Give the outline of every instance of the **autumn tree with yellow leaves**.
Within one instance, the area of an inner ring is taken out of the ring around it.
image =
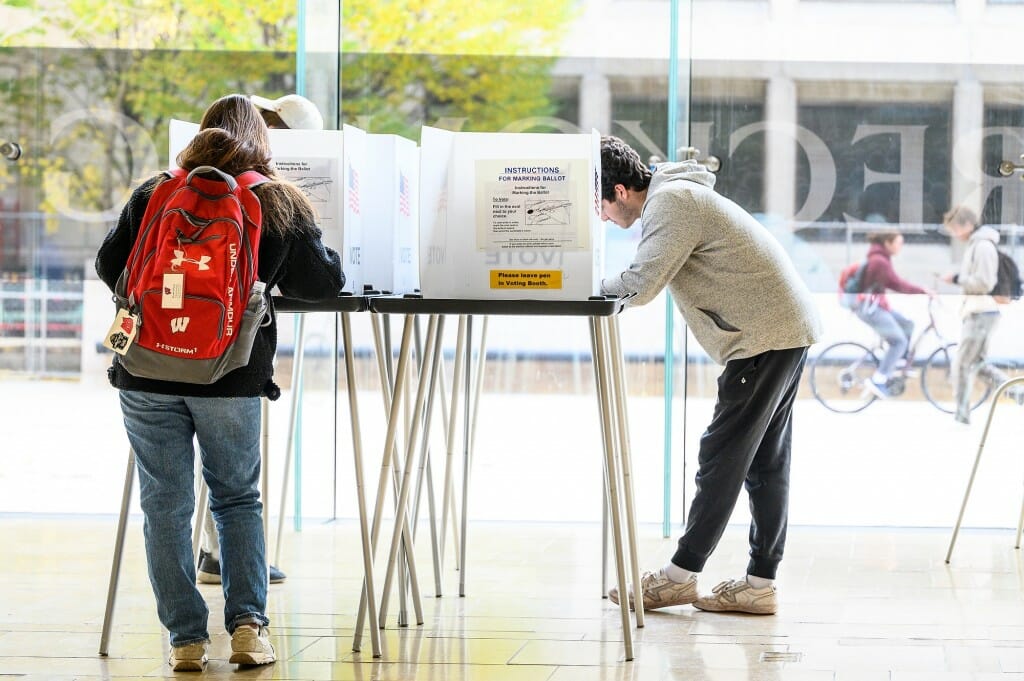
[[[392,132],[418,139],[418,128],[423,124],[478,131],[497,131],[524,118],[551,115],[555,109],[549,95],[552,63],[561,50],[562,39],[578,8],[574,0],[522,0],[518,2],[469,2],[465,0],[346,0],[343,4],[343,86],[342,109],[345,118],[378,132]]]
[[[111,219],[133,182],[165,165],[168,119],[175,117],[195,120],[209,102],[226,93],[282,85],[294,74],[295,7],[275,0],[182,2],[159,0],[0,0],[0,11],[9,17],[0,52],[0,66],[8,75],[0,105],[7,135],[14,129],[27,149],[17,168],[0,166],[0,184],[18,180],[21,208],[36,210],[47,216],[49,231],[57,230],[60,217],[102,223]]]
[[[100,236],[136,181],[165,166],[169,119],[197,120],[211,100],[231,91],[275,96],[295,90],[297,2],[275,0],[0,0],[0,134],[22,139],[26,155],[16,164],[0,164],[0,196],[17,193],[20,210],[44,214],[50,232],[90,223]],[[576,0],[527,0],[483,3],[466,0],[345,0],[342,4],[342,119],[373,132],[394,132],[417,140],[423,124],[470,130],[499,130],[524,118],[551,115],[550,70],[564,32],[575,11]]]

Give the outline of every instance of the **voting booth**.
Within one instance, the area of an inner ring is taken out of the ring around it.
[[[424,126],[422,130],[420,153],[420,287],[425,298],[583,300],[599,293],[604,251],[604,226],[600,218],[600,136],[596,131],[586,134],[495,133],[454,132]]]
[[[346,279],[344,291],[355,294],[362,294],[364,281],[362,266],[364,209],[363,202],[363,186],[366,164],[366,133],[357,127],[345,125],[342,131],[274,129],[269,130],[272,157],[279,175],[295,184],[307,197],[315,210],[318,225],[323,232],[323,242],[340,254]],[[170,158],[173,167],[178,154],[198,132],[198,124],[173,119],[170,124]]]
[[[366,139],[366,174],[363,225],[363,279],[366,285],[378,291],[398,294],[411,293],[419,289],[419,192],[419,149],[415,142],[393,134],[367,134]]]

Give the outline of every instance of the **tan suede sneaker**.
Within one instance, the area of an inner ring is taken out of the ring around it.
[[[742,580],[728,580],[715,586],[711,595],[698,597],[693,603],[694,607],[705,611],[722,612],[738,612],[752,614],[767,615],[776,614],[777,607],[776,591],[774,585],[763,588],[754,588],[744,579]]]
[[[641,579],[641,586],[644,609],[649,610],[693,603],[698,597],[696,578],[693,577],[686,582],[680,583],[671,580],[660,570],[656,572],[644,572]],[[617,587],[613,587],[608,593],[609,598],[614,604],[619,604],[619,596]],[[629,605],[631,610],[636,609],[631,585],[629,591]]]
[[[273,663],[276,659],[275,651],[269,639],[269,632],[267,628],[262,626],[258,628],[242,625],[236,628],[231,640],[232,655],[229,659],[230,663],[246,665],[260,665]]]
[[[173,671],[191,671],[200,672],[204,670],[207,664],[208,659],[207,654],[207,642],[197,642],[178,647],[171,647],[168,662]]]

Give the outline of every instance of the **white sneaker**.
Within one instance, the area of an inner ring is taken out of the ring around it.
[[[206,642],[198,642],[176,647],[171,647],[168,662],[173,671],[193,671],[200,672],[204,670],[208,662]]]
[[[704,611],[725,612],[738,612],[752,614],[770,615],[776,613],[778,607],[774,585],[762,588],[754,588],[745,579],[741,580],[729,580],[721,583],[714,587],[712,595],[702,596],[694,601],[693,606]]]
[[[883,383],[878,383],[870,379],[865,379],[864,384],[865,388],[879,399],[886,399],[892,396],[886,385]]]
[[[235,664],[252,665],[260,665],[272,663],[276,661],[275,651],[269,639],[269,630],[261,625],[258,629],[247,625],[241,625],[236,628],[231,640],[232,654],[228,662]]]

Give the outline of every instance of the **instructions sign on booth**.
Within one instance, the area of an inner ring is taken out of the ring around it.
[[[424,297],[501,300],[585,300],[600,290],[605,228],[600,219],[600,134],[595,130],[582,134],[457,132],[423,126],[421,137],[420,172],[420,221],[419,264],[421,293]]]
[[[549,249],[584,250],[589,248],[590,225],[589,218],[579,206],[586,206],[587,175],[587,160],[517,161],[481,159],[475,163],[477,195],[476,200],[477,250],[494,251],[512,249]],[[536,286],[542,288],[559,288],[560,286]],[[492,274],[491,288],[496,288]]]

